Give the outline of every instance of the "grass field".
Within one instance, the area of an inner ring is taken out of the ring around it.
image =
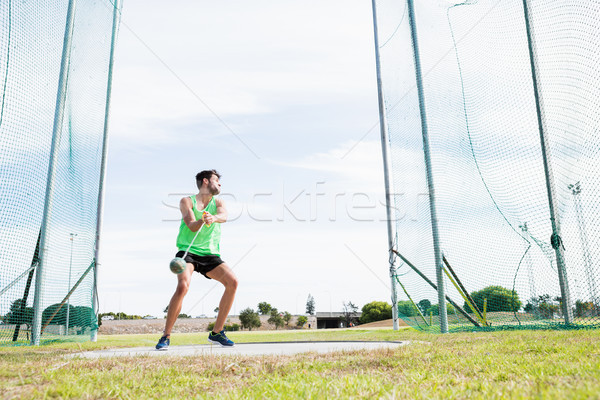
[[[348,330],[231,332],[230,337],[238,343],[313,340],[394,340],[411,341],[410,345],[395,349],[287,356],[267,356],[137,357],[93,360],[63,357],[69,353],[95,349],[155,345],[158,335],[122,335],[100,336],[97,343],[72,343],[54,344],[41,347],[0,347],[0,397],[4,399],[23,398],[123,398],[128,399],[151,398],[282,398],[347,398],[498,399],[513,398],[600,399],[600,330],[556,331],[516,331],[438,335],[427,334],[408,329],[398,330]],[[203,334],[181,334],[173,337],[172,345],[205,343]]]

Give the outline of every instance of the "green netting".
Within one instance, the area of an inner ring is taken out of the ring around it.
[[[561,327],[565,325],[564,294],[560,286],[555,249],[551,240],[552,231],[523,0],[486,0],[459,2],[432,0],[415,2],[415,23],[420,52],[424,98],[431,152],[431,164],[439,226],[440,249],[482,315],[473,310],[450,278],[444,274],[445,293],[460,309],[448,304],[448,330],[476,329]],[[564,251],[572,327],[600,327],[600,175],[600,99],[600,1],[529,0],[530,15],[542,110],[545,118],[549,158]],[[396,257],[395,273],[405,290],[399,289],[398,308],[400,317],[417,328],[439,330],[438,293],[422,276],[437,284],[430,212],[430,200],[425,167],[419,101],[407,1],[376,0],[376,10],[386,126],[389,137],[390,171],[395,213],[395,250],[405,258]]]
[[[45,203],[58,90],[69,0],[27,2],[8,0],[0,3],[0,292],[0,345],[29,343],[31,339],[39,261],[39,249]],[[57,146],[51,208],[45,229],[46,237],[39,303],[42,311],[42,341],[88,338],[97,328],[94,275],[97,217],[105,120],[114,5],[110,0],[89,0],[74,5],[73,29],[61,134]]]

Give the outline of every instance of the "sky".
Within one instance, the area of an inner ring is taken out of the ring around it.
[[[216,168],[221,174],[222,194],[229,212],[229,221],[222,227],[222,258],[232,267],[240,282],[232,314],[265,301],[282,311],[303,314],[309,293],[314,297],[317,312],[341,311],[343,303],[350,301],[359,307],[371,301],[390,301],[383,167],[379,137],[377,93],[371,4],[364,1],[243,2],[178,1],[166,8],[164,2],[128,0],[124,3],[114,65],[105,207],[99,276],[100,312],[121,311],[132,314],[161,316],[175,288],[176,278],[167,267],[176,252],[175,241],[180,219],[179,198],[196,192],[194,176],[199,170]],[[213,315],[222,292],[220,284],[195,274],[181,312],[191,315]]]
[[[180,215],[177,207],[180,197],[196,193],[194,175],[202,169],[217,169],[222,175],[222,197],[231,215],[222,232],[222,257],[238,276],[240,283],[232,314],[265,301],[282,311],[303,314],[309,293],[315,298],[317,312],[340,311],[345,301],[361,307],[370,301],[391,301],[382,153],[380,139],[371,2],[365,1],[178,1],[167,7],[157,1],[125,0],[114,65],[106,200],[99,275],[100,312],[121,311],[131,314],[162,316],[177,281],[167,267],[174,254]],[[532,263],[525,259],[527,242],[518,231],[518,225],[528,221],[529,233],[545,241],[550,235],[538,136],[521,5],[496,1],[471,2],[449,9],[455,2],[442,0],[421,5],[417,16],[436,183],[440,204],[442,246],[474,290],[493,283],[516,287],[525,301],[536,293],[531,276],[540,275],[536,289],[558,293],[555,271],[540,247],[531,250]],[[411,61],[412,57],[405,10],[398,3],[381,0],[380,43],[388,88],[386,98],[390,113],[394,178],[399,190],[399,242],[396,247],[425,269],[432,267],[429,217],[422,201],[426,193],[420,125]],[[580,258],[570,192],[565,185],[579,179],[592,186],[596,178],[570,163],[595,166],[594,150],[583,152],[578,134],[553,136],[561,158],[570,147],[579,159],[559,159],[558,184],[573,260]],[[541,75],[561,85],[570,79],[573,44],[540,22],[540,30],[551,41],[540,40]],[[221,285],[196,274],[181,311],[190,315],[213,315],[222,293]],[[548,86],[546,108],[550,133],[594,129],[590,123],[573,122],[565,129],[563,113],[572,104],[562,91]],[[581,261],[570,262],[574,298],[585,298],[585,283],[578,278]],[[403,276],[417,300],[431,295],[419,277]],[[464,111],[469,113],[470,132],[468,136]],[[497,27],[509,30],[498,37]],[[586,91],[574,91],[584,100]],[[597,221],[590,211],[588,223]],[[552,50],[558,42],[563,51]]]

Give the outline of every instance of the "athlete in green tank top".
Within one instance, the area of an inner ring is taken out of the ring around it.
[[[180,209],[182,218],[176,243],[179,250],[175,257],[185,258],[186,266],[185,270],[177,275],[177,287],[169,304],[164,333],[156,346],[156,350],[167,350],[170,342],[170,333],[181,311],[183,300],[189,289],[193,271],[199,272],[207,278],[216,280],[222,284],[225,289],[219,305],[219,310],[213,331],[209,333],[208,341],[227,347],[235,345],[225,334],[223,328],[229,312],[233,304],[238,283],[236,276],[231,269],[220,257],[221,224],[227,221],[227,212],[224,202],[215,196],[220,193],[220,176],[216,170],[206,170],[196,174],[196,181],[199,191],[196,195],[182,198],[180,202]]]
[[[177,245],[178,249],[185,252],[189,247],[189,253],[200,255],[215,255],[220,256],[220,247],[221,227],[221,223],[214,223],[210,225],[203,224],[196,237],[196,232],[192,232],[185,222],[182,217],[179,232],[177,239]],[[205,208],[201,209],[198,206],[196,196],[189,196],[192,202],[192,210],[196,220],[202,220],[204,211],[212,215],[217,215],[217,207],[215,197],[213,197]]]

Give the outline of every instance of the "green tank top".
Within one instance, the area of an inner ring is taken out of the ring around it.
[[[203,224],[201,229],[189,250],[190,253],[202,256],[207,255],[215,255],[220,256],[220,247],[221,223],[214,223],[209,226]],[[177,246],[179,250],[186,251],[197,232],[192,232],[187,226],[182,218],[179,231],[177,238]],[[205,209],[199,210],[197,206],[196,196],[190,196],[193,204],[193,210],[196,220],[202,220],[203,210],[213,215],[217,215],[217,208],[214,196]]]

